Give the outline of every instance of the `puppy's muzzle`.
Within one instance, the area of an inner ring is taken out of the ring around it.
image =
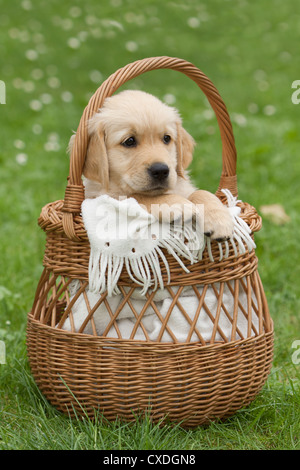
[[[166,181],[169,175],[169,166],[163,163],[158,162],[153,164],[148,168],[148,173],[151,177],[152,181],[160,184],[164,184]]]

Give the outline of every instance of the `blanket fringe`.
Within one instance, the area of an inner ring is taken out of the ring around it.
[[[109,296],[120,293],[117,283],[124,266],[130,278],[137,284],[143,287],[141,294],[144,295],[151,286],[153,289],[164,288],[164,284],[161,267],[161,263],[164,266],[167,274],[167,283],[170,284],[170,271],[168,262],[162,250],[165,249],[175,258],[185,272],[189,272],[181,258],[186,258],[192,263],[197,261],[196,255],[192,253],[183,240],[189,235],[185,232],[184,237],[180,236],[177,228],[175,228],[166,239],[159,241],[158,245],[154,247],[153,251],[140,257],[123,257],[117,256],[111,253],[102,252],[99,250],[91,250],[89,265],[89,283],[91,291],[103,293],[107,290]]]

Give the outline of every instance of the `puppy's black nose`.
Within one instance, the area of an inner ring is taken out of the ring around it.
[[[168,177],[169,173],[169,168],[166,164],[157,162],[159,163],[157,163],[152,164],[148,169],[148,172],[153,179],[158,181],[162,182]]]

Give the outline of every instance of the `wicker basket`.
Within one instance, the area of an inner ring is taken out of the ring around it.
[[[184,427],[193,427],[217,419],[224,419],[252,401],[266,382],[271,366],[273,350],[273,326],[263,288],[257,269],[257,258],[253,249],[237,256],[232,248],[227,257],[214,262],[205,250],[202,261],[191,265],[184,260],[189,269],[188,274],[171,255],[165,253],[171,271],[171,280],[167,287],[172,300],[168,315],[162,319],[155,303],[155,292],[148,293],[144,307],[137,312],[131,299],[136,285],[123,269],[118,285],[124,298],[115,312],[110,308],[106,293],[102,294],[96,305],[90,305],[85,289],[88,285],[88,270],[90,246],[80,213],[84,195],[82,172],[88,141],[86,122],[101,106],[105,98],[112,95],[125,82],[145,72],[158,69],[172,69],[183,73],[195,82],[205,94],[217,116],[222,142],[222,174],[217,195],[222,198],[221,188],[227,188],[237,197],[236,152],[231,123],[225,106],[217,90],[208,78],[195,66],[181,59],[165,57],[154,57],[131,63],[110,76],[98,89],[89,101],[80,121],[70,161],[70,171],[64,199],[47,204],[42,210],[38,223],[46,233],[46,248],[43,262],[44,270],[37,288],[32,309],[28,316],[27,339],[28,356],[33,376],[44,395],[58,410],[72,415],[85,413],[93,418],[97,409],[109,420],[117,419],[134,420],[137,414],[147,411],[155,422],[166,416],[172,422],[181,422]],[[211,338],[205,339],[180,302],[180,293],[185,286],[191,286],[198,300],[197,314],[204,312],[211,323]],[[139,326],[143,329],[143,313],[151,306],[163,324],[158,341],[140,341],[133,338]],[[130,338],[111,338],[107,333],[113,325],[118,332],[117,319],[125,304],[133,311],[136,323]],[[174,307],[180,310],[191,327],[185,343],[176,341],[168,325],[168,319]],[[66,319],[73,325],[72,308],[79,295],[85,298],[88,317],[80,330],[65,331],[62,327]],[[92,315],[101,303],[106,306],[111,322],[102,336],[97,335]],[[261,220],[254,208],[248,204],[240,202],[242,219],[250,226],[252,233],[261,229]],[[220,316],[225,314],[231,325],[231,336],[225,335],[219,323]],[[74,278],[78,280],[80,287],[75,297],[71,298],[68,287]],[[216,310],[212,312],[206,302],[207,291],[215,295]],[[243,315],[247,323],[246,334],[238,329],[238,315]],[[232,296],[232,309],[228,311],[223,297],[225,291]],[[213,259],[218,260],[219,245],[214,241],[212,247]],[[169,342],[160,341],[165,330],[171,338]],[[92,334],[83,333],[88,321],[91,325]],[[239,298],[241,292],[247,303],[241,305]],[[196,333],[197,341],[190,340]]]

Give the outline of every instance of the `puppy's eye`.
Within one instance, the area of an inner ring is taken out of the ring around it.
[[[166,134],[165,136],[164,134],[163,141],[165,144],[169,144],[171,140],[171,136]]]
[[[132,136],[128,138],[123,142],[122,143],[123,146],[128,148],[133,147],[135,147],[137,145],[137,141],[136,141],[135,137]]]

